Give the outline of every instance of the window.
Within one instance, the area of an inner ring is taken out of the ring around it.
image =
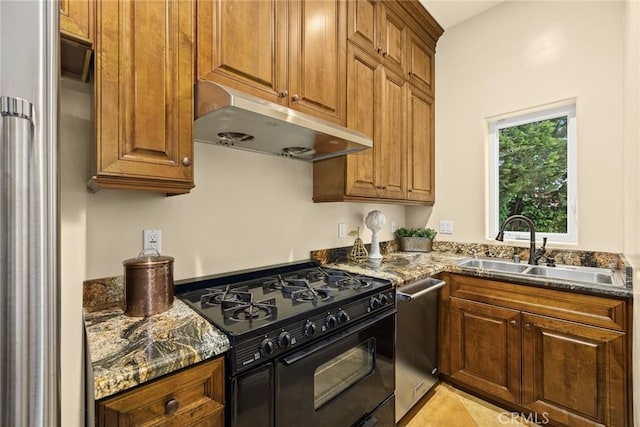
[[[489,229],[491,237],[495,236],[504,220],[511,215],[520,214],[531,218],[535,226],[537,239],[548,237],[549,241],[564,242],[577,242],[576,197],[576,141],[575,104],[571,104],[536,112],[489,121],[489,172],[490,217]],[[530,239],[526,225],[516,222],[509,225],[505,239]]]

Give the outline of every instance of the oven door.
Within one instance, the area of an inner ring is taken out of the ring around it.
[[[369,415],[394,393],[395,383],[394,358],[394,343],[396,316],[395,310],[375,316],[328,337],[303,349],[278,359],[276,363],[276,426],[351,426],[367,420],[371,426],[395,426],[395,415],[392,410],[389,417],[370,417]]]

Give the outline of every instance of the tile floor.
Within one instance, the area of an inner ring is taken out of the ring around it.
[[[440,383],[398,423],[397,427],[494,427],[504,426],[508,427],[525,426],[534,426],[535,424],[529,423],[516,414],[512,415],[511,411],[503,409],[464,392],[446,383]]]

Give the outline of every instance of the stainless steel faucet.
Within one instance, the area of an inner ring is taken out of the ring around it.
[[[501,226],[499,231],[495,239],[498,241],[504,241],[504,230],[508,224],[514,221],[519,221],[524,223],[528,226],[530,233],[530,245],[529,264],[536,265],[537,261],[536,257],[535,238],[535,227],[532,221],[527,217],[523,215],[514,215],[509,217],[505,220]]]

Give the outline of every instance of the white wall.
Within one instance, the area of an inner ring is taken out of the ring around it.
[[[640,174],[638,168],[640,164],[640,3],[636,0],[627,0],[625,4],[624,75],[624,135],[625,179],[624,183],[625,213],[624,228],[625,226],[624,253],[637,263],[640,258],[640,226],[638,213],[640,205]],[[634,425],[640,425],[640,357],[636,357],[640,352],[640,304],[635,304],[633,308],[633,332],[632,354],[637,355],[633,359],[633,393],[635,397],[633,403]],[[636,273],[634,279],[634,299],[640,298],[640,265],[635,264]]]
[[[486,213],[487,149],[485,118],[521,110],[570,98],[576,98],[578,131],[578,244],[572,248],[619,252],[623,251],[623,78],[624,2],[507,2],[448,29],[438,43],[436,58],[436,203],[432,209],[414,208],[408,210],[407,223],[422,226],[427,216],[429,226],[437,226],[439,219],[454,220],[454,235],[439,238],[465,242],[481,242],[488,238]]]
[[[337,239],[337,223],[343,222],[349,231],[361,226],[361,236],[365,242],[370,242],[371,233],[364,225],[364,218],[369,211],[376,209],[386,214],[388,227],[380,233],[380,241],[393,239],[389,223],[394,219],[399,227],[405,225],[405,206],[345,203],[313,204],[312,199],[312,164],[202,144],[195,144],[195,188],[190,194],[170,197],[144,192],[105,190],[92,194],[85,187],[89,174],[89,158],[92,130],[89,119],[91,87],[63,80],[61,99],[60,143],[61,148],[62,332],[62,426],[81,425],[82,374],[82,280],[123,274],[122,261],[138,255],[142,244],[142,231],[145,227],[162,229],[162,253],[175,257],[175,280],[291,261],[308,259],[310,250],[353,245],[353,238]]]

